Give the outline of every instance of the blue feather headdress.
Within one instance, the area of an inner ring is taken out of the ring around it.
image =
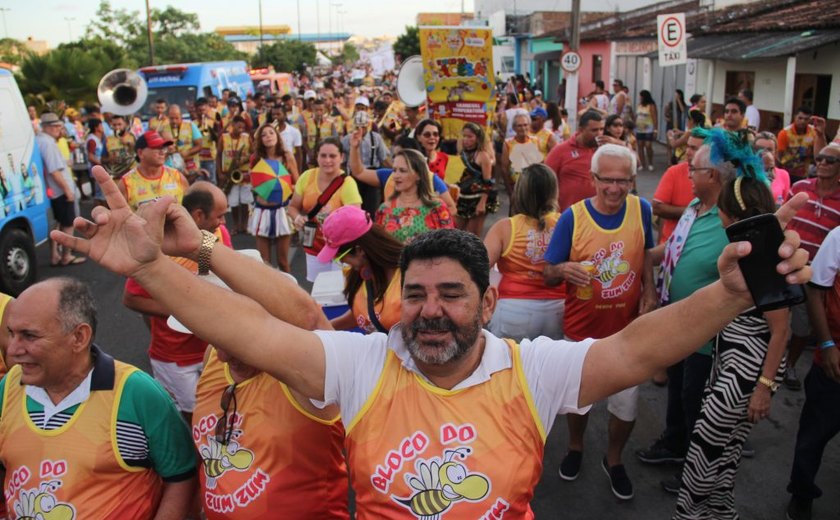
[[[737,170],[736,177],[747,177],[761,181],[769,185],[769,181],[765,174],[762,158],[754,151],[749,140],[749,133],[745,130],[734,132],[719,128],[707,129],[700,129],[694,130],[704,138],[704,143],[710,147],[710,161],[713,166],[717,166],[728,163]]]

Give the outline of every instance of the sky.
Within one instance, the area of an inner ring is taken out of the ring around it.
[[[300,5],[300,29],[302,33],[328,32],[329,28],[370,37],[386,35],[397,36],[403,33],[406,25],[414,25],[417,12],[457,12],[461,10],[462,0],[262,0],[263,25],[288,24],[294,33],[298,32],[297,6]],[[0,0],[0,12],[5,19],[1,35],[23,40],[31,36],[37,40],[48,40],[51,49],[61,43],[78,39],[94,16],[99,4],[99,0]],[[211,31],[218,26],[243,25],[259,25],[259,0],[149,0],[151,6],[162,9],[169,5],[188,12],[198,13],[203,31]],[[145,0],[112,0],[112,7],[145,12]],[[464,8],[468,13],[474,10],[473,0],[463,0]],[[145,13],[137,22],[145,25]]]

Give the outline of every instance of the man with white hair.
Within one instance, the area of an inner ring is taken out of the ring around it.
[[[636,170],[636,157],[627,147],[611,144],[599,147],[591,160],[591,173],[596,196],[581,200],[563,212],[554,231],[544,258],[547,263],[544,274],[548,286],[566,281],[566,305],[563,328],[566,339],[576,341],[592,338],[605,338],[624,328],[639,315],[655,309],[655,297],[650,250],[656,245],[652,229],[652,210],[649,202],[630,194]],[[632,431],[637,411],[638,388],[633,386],[608,397],[609,425],[608,450],[601,464],[609,477],[613,494],[624,501],[633,498],[633,487],[621,461],[621,453]],[[560,466],[560,477],[568,481],[575,480],[579,474],[588,415],[567,414],[570,436],[569,450]]]

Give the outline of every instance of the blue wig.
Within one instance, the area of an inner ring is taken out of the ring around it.
[[[763,182],[769,185],[769,181],[766,176],[762,159],[753,149],[749,138],[749,134],[745,129],[734,132],[720,128],[706,129],[697,128],[692,132],[704,137],[704,144],[710,146],[710,162],[714,167],[728,162],[737,170],[736,177],[749,177]]]

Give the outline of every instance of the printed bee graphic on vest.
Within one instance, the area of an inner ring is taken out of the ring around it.
[[[601,282],[603,288],[609,288],[617,277],[622,274],[628,273],[630,269],[630,264],[622,258],[624,250],[624,243],[620,241],[610,244],[610,255],[606,257],[606,252],[601,250],[596,254],[595,259],[597,264],[597,268],[595,277]]]
[[[232,440],[226,445],[219,442],[212,436],[208,434],[207,439],[207,444],[201,446],[200,453],[203,460],[204,471],[207,478],[207,489],[215,489],[216,485],[216,480],[229,470],[244,471],[248,469],[254,460],[254,456],[253,452],[247,449],[241,448],[237,441]]]
[[[72,505],[58,502],[54,494],[61,486],[61,481],[53,480],[46,482],[42,482],[38,489],[24,490],[20,491],[14,506],[15,515],[18,520],[75,520],[76,511]]]
[[[437,457],[428,460],[418,459],[415,463],[416,474],[405,474],[406,484],[418,492],[407,498],[393,497],[395,501],[406,507],[420,520],[439,520],[446,511],[456,502],[463,500],[477,502],[485,498],[490,490],[490,483],[487,477],[479,473],[470,473],[465,465],[452,459],[457,455],[464,461],[473,451],[467,447],[444,450],[443,460]]]

